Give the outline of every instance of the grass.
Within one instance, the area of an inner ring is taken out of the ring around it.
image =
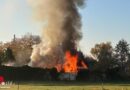
[[[18,85],[16,84],[12,85],[0,86],[0,90],[130,90],[130,84],[123,84],[119,83],[121,84],[117,83],[119,84],[110,83],[106,83],[103,85],[99,83],[91,84],[93,83],[85,83],[81,82],[83,83],[79,82],[81,83],[77,82],[43,82],[39,83],[41,82],[38,83],[34,82],[36,83],[31,82],[29,83],[21,83]]]

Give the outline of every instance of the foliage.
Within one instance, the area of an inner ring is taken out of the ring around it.
[[[83,55],[83,53],[79,51],[78,54],[79,58],[77,59],[82,60],[84,60],[85,64],[87,64],[88,68],[87,70],[82,70],[78,72],[78,77],[77,75],[78,80],[93,80],[97,81],[102,79],[103,78],[107,79],[108,80],[114,80],[115,78],[119,80],[130,80],[130,49],[129,45],[126,40],[121,39],[117,44],[113,50],[113,48],[110,42],[103,43],[97,44],[91,49],[91,52],[92,56],[87,56]],[[11,41],[6,43],[0,42],[0,65],[4,63],[13,62],[13,65],[16,66],[21,66],[26,65],[29,63],[31,54],[32,52],[32,46],[41,42],[40,37],[36,35],[33,35],[28,33],[26,34],[20,38],[16,38],[16,37]],[[56,69],[52,69],[51,74],[53,77],[57,77]],[[55,81],[58,78],[54,78]]]
[[[3,61],[1,62],[5,62],[12,61],[15,59],[13,54],[12,49],[8,48],[5,48],[4,50],[3,57]]]
[[[112,53],[113,49],[111,45],[112,44],[108,42],[106,43],[96,44],[94,48],[91,49],[91,52],[94,57],[98,60],[98,64],[96,65],[96,69],[97,67],[100,71],[105,72],[109,67],[110,69],[110,64],[112,60]]]
[[[125,68],[125,63],[128,61],[130,52],[128,51],[130,50],[129,45],[126,41],[122,39],[122,40],[119,41],[115,48],[115,56],[118,61],[117,61],[122,69]]]
[[[13,37],[15,38],[12,40],[12,41],[4,43],[0,43],[0,59],[1,63],[5,61],[7,62],[11,60],[14,60],[15,59],[14,65],[16,66],[20,66],[25,65],[30,61],[30,57],[32,52],[32,47],[34,44],[38,44],[40,41],[40,37],[36,35],[33,35],[28,33],[26,34],[20,38]]]

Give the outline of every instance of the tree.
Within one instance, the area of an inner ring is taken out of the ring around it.
[[[91,54],[97,59],[98,63],[96,66],[96,67],[99,71],[104,72],[109,68],[110,68],[112,60],[112,58],[113,52],[112,54],[113,50],[113,49],[110,42],[105,43],[97,44],[96,44],[94,48],[91,49]]]
[[[130,53],[128,56],[128,61],[130,61]]]
[[[5,48],[4,51],[3,57],[3,61],[1,62],[6,62],[15,60],[14,57],[12,50],[13,49],[7,48]]]
[[[126,75],[130,77],[130,53],[128,56],[128,60],[125,66],[125,73],[128,74]]]
[[[32,54],[32,48],[33,50],[32,46],[36,44],[39,44],[41,41],[40,37],[37,35],[33,35],[29,33],[28,33],[24,35],[20,38],[17,38],[14,34],[14,38],[9,42],[5,42],[7,43],[0,42],[0,64],[8,65],[6,64],[11,63],[13,63],[14,66],[20,66],[27,65],[30,60],[31,52]]]
[[[117,61],[119,64],[122,70],[123,68],[124,70],[126,62],[128,61],[130,52],[128,51],[130,50],[129,45],[127,42],[128,41],[126,41],[122,39],[122,40],[119,41],[115,48],[115,56],[117,60]]]
[[[28,33],[24,35],[20,38],[16,38],[15,36],[15,39],[10,42],[9,42],[8,46],[12,49],[14,56],[16,60],[14,63],[15,66],[20,66],[27,65],[29,63],[31,54],[32,52],[32,46],[36,44],[40,43],[40,41],[41,41],[39,36],[30,34],[31,33]]]
[[[2,63],[2,58],[3,54],[4,53],[0,52],[0,67]]]

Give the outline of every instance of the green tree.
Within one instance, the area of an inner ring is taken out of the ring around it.
[[[130,52],[128,51],[130,50],[129,45],[127,42],[128,41],[126,41],[122,39],[122,40],[119,41],[115,48],[115,56],[119,65],[121,68],[122,69],[126,68],[125,67],[126,62],[128,61]]]

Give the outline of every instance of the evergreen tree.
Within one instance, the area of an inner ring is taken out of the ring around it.
[[[129,58],[129,53],[130,55],[129,49],[130,51],[129,44],[126,42],[128,41],[126,41],[122,39],[122,40],[119,41],[115,48],[115,56],[117,60],[117,61],[119,64],[121,68],[121,69],[125,68],[125,65]]]

